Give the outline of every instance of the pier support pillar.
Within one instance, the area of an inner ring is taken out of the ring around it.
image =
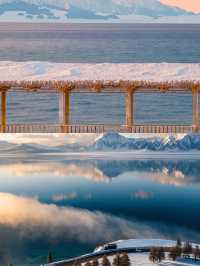
[[[127,127],[131,129],[134,123],[134,117],[133,113],[134,109],[133,98],[134,98],[134,94],[132,90],[128,90],[126,94],[126,123]]]
[[[199,100],[198,89],[194,89],[193,92],[193,105],[194,111],[193,109],[194,121],[194,131],[196,134],[199,130]]]
[[[1,94],[1,133],[5,133],[6,129],[7,120],[6,116],[7,110],[6,111],[7,107],[7,95],[6,91],[2,91]]]
[[[70,92],[68,91],[60,91],[59,94],[59,122],[62,127],[63,125],[63,131],[67,133],[68,132],[67,125],[69,125],[70,121]]]

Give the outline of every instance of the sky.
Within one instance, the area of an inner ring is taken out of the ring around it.
[[[195,12],[200,12],[200,0],[159,0],[162,2],[166,4],[175,5],[173,6],[178,6],[187,10]]]

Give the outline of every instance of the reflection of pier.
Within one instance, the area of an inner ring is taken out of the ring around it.
[[[178,133],[199,132],[199,113],[198,94],[200,87],[200,83],[196,83],[188,81],[180,82],[157,82],[122,81],[116,82],[112,81],[108,82],[100,81],[78,81],[74,82],[64,81],[38,81],[32,82],[25,81],[21,82],[0,82],[1,100],[1,120],[0,131],[4,133],[84,133],[101,133],[112,130],[117,132],[148,133]],[[135,124],[134,119],[134,95],[141,92],[144,93],[162,92],[161,93],[193,93],[193,125],[186,125],[182,124],[176,125],[154,125],[150,124],[140,125]],[[84,93],[84,92],[99,93],[104,92],[115,93],[119,92],[124,94],[126,98],[126,113],[124,125],[108,125],[104,124],[90,125],[85,124],[73,125],[70,122],[70,94],[75,92]],[[50,92],[59,93],[59,115],[60,119],[59,124],[11,124],[7,123],[7,92],[15,90],[13,91],[23,92],[48,93]]]

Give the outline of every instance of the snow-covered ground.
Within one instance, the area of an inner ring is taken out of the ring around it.
[[[121,240],[114,242],[110,243],[112,244],[116,244],[118,249],[131,248],[136,248],[140,249],[141,248],[162,247],[172,247],[176,245],[176,241],[163,239],[131,239],[127,240]],[[149,261],[149,254],[147,253],[132,253],[128,255],[130,256],[131,265],[138,266],[149,266],[158,265]],[[183,265],[187,266],[196,264],[193,262],[195,261],[182,258],[177,261],[181,263],[176,265],[178,266],[182,266]],[[100,247],[95,250],[95,252],[101,251],[104,247]],[[114,256],[110,256],[109,258],[112,263],[112,261]],[[197,244],[193,243],[193,247],[195,248]],[[165,262],[172,263],[172,261],[171,261],[167,261]],[[199,262],[195,265],[200,265]],[[167,265],[169,264],[164,264]]]
[[[131,265],[136,266],[156,266],[159,264],[151,262],[149,259],[149,254],[147,253],[137,253],[135,254],[129,254],[129,258],[130,258]],[[196,265],[196,266],[200,265],[200,261],[195,262],[195,261],[191,259],[192,260],[184,259],[180,259],[175,262],[173,262],[167,259],[158,265],[163,266],[192,266]],[[110,256],[109,259],[112,264],[113,260],[114,256]]]
[[[40,62],[20,62],[0,61],[0,81],[12,80],[68,80],[72,81],[83,80],[137,80],[160,81],[179,81],[183,80],[200,81],[200,64],[165,63],[142,63],[120,64],[105,63],[97,64],[75,63],[62,63]]]
[[[176,241],[171,240],[159,239],[130,239],[126,240],[120,240],[110,243],[112,244],[116,244],[118,249],[127,248],[138,248],[138,249],[142,248],[159,247],[172,247],[176,245]],[[104,249],[104,247],[99,247],[94,251],[96,252],[100,251]]]
[[[196,261],[193,259],[187,258],[189,259],[185,258],[179,258],[181,259],[177,259],[177,261],[173,262],[169,260],[166,260],[160,263],[159,266],[187,266],[198,265],[196,266],[200,265],[200,260]]]
[[[134,254],[129,254],[129,258],[130,258],[131,265],[138,266],[155,266],[158,264],[155,264],[149,261],[148,254],[149,253],[138,253]],[[108,258],[112,264],[114,257],[115,256],[108,256]],[[57,265],[56,263],[52,263],[52,264],[47,265],[50,266],[59,266],[59,262]],[[99,259],[99,263],[101,263],[101,259]],[[45,265],[40,265],[43,266],[47,266]]]
[[[149,260],[149,254],[147,253],[137,253],[135,254],[129,254],[130,261],[132,266],[155,266],[158,264],[153,263],[150,261]],[[109,256],[111,257],[108,257],[111,263],[113,262],[114,256]],[[101,260],[100,261],[101,263]]]
[[[117,249],[135,248],[139,249],[143,248],[160,247],[172,247],[176,245],[176,241],[163,239],[130,239],[128,240],[121,240],[110,243],[111,244],[115,244],[117,245]],[[138,266],[151,266],[158,265],[153,263],[149,260],[149,253],[145,252],[137,253],[129,253],[129,257],[131,262],[131,265]],[[103,246],[96,248],[93,252],[98,254],[98,253],[104,250]],[[187,266],[188,265],[194,265],[187,262],[189,264],[186,264],[186,260],[182,259],[180,259],[180,263],[181,262]],[[60,266],[58,265],[62,262],[56,262],[49,265],[50,266]],[[114,257],[112,254],[111,256],[107,255],[111,263],[112,263]],[[193,243],[193,247],[196,247],[197,244]],[[100,264],[101,263],[101,259],[99,259]]]

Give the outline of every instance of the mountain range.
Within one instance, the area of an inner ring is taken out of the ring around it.
[[[133,138],[129,138],[123,135],[113,132],[109,132],[104,134],[88,145],[78,144],[80,143],[68,144],[70,143],[51,147],[47,145],[31,144],[16,144],[3,141],[0,142],[0,154],[38,154],[67,153],[80,152],[117,151],[139,151],[172,152],[185,152],[194,150],[195,151],[200,151],[200,135],[193,135],[191,134],[183,136],[180,139],[176,136],[159,137]]]
[[[126,21],[133,22],[136,20],[147,21],[145,20],[155,21],[160,19],[158,18],[167,18],[170,22],[170,18],[185,17],[191,17],[189,18],[199,17],[199,15],[174,6],[170,6],[162,3],[158,0],[0,0],[0,21],[56,21],[60,22],[75,21],[110,21],[115,22]]]

